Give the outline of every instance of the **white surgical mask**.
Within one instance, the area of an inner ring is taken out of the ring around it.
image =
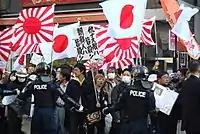
[[[10,79],[11,81],[15,81],[16,79],[16,77],[15,76],[11,76]]]
[[[129,76],[122,76],[122,81],[127,84],[130,84],[131,82],[131,77]]]
[[[18,81],[21,82],[25,82],[26,78],[18,78]]]
[[[108,73],[108,79],[114,79],[115,77],[115,73]]]

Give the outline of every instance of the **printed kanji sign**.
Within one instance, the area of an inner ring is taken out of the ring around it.
[[[85,26],[82,26],[77,28],[75,32],[75,34],[77,38],[75,40],[76,47],[77,49],[78,55],[77,59],[78,61],[83,60],[93,59],[94,57],[99,56],[99,54],[97,42],[96,37],[95,30],[93,26],[94,25],[89,25]]]

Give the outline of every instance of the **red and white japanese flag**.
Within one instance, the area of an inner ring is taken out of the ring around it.
[[[109,23],[109,27],[108,32],[109,36],[116,38],[125,38],[140,37],[141,33],[142,26],[142,22],[144,18],[146,8],[147,0],[110,0],[100,3],[103,9],[103,11]]]
[[[26,55],[25,54],[23,55],[19,57],[18,56],[13,65],[12,71],[13,70],[18,70],[22,67],[26,67]]]
[[[49,63],[55,60],[60,59],[66,58],[77,57],[77,51],[74,39],[76,38],[75,34],[74,33],[75,29],[79,26],[79,23],[75,23],[70,25],[57,28],[55,28],[54,33],[54,42],[52,43],[42,43],[40,44],[40,48],[45,60],[45,62]]]
[[[54,21],[54,5],[51,5],[53,6],[34,8],[31,8],[25,9],[21,11],[17,20],[15,27],[14,37],[15,39],[14,43],[22,45],[39,43],[46,42],[52,42],[53,40],[53,36],[54,24],[53,19]]]
[[[152,46],[157,44],[153,41],[153,40],[151,35],[153,26],[155,21],[156,17],[153,17],[149,19],[144,19],[143,21],[142,30],[141,37],[141,41],[147,46]]]
[[[20,67],[24,67],[26,64],[26,56],[27,54],[36,53],[41,53],[41,51],[39,47],[39,44],[37,43],[35,44],[28,44],[24,45],[19,48],[20,52],[19,50],[19,55],[14,63],[13,68],[15,70],[19,69]]]
[[[8,28],[0,32],[0,61],[5,61],[6,63],[9,59],[9,57],[11,49],[11,41],[13,34],[14,30],[11,26],[10,28]]]

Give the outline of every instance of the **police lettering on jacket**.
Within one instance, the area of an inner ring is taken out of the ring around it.
[[[140,91],[130,90],[130,96],[138,97],[145,98],[146,96],[146,92]]]
[[[44,85],[34,85],[34,90],[47,90],[47,84],[42,84]]]

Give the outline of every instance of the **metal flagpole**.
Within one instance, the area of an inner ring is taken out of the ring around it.
[[[52,47],[51,56],[51,74],[53,70],[53,49]]]
[[[175,36],[175,48],[173,60],[173,72],[176,72],[177,70],[177,60],[178,56],[177,51],[178,39],[176,35]]]
[[[156,58],[158,61],[158,43],[157,30],[157,24],[155,19],[154,25],[154,29],[155,37],[155,41],[156,47],[155,45],[156,54]]]

